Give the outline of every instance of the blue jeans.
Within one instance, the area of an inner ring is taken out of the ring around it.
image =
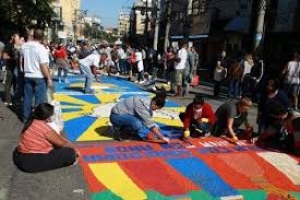
[[[237,80],[230,80],[229,83],[229,98],[237,98],[241,95],[240,88],[240,82]]]
[[[32,102],[33,96],[35,99],[35,107],[40,104],[43,103],[47,102],[47,83],[45,78],[26,78],[25,76],[24,83],[24,96],[23,115],[23,121],[26,122],[30,115],[32,111]]]
[[[117,114],[111,113],[110,118],[110,122],[114,125],[112,126],[117,127],[121,129],[129,130],[135,133],[141,138],[145,138],[149,132],[149,129],[143,125],[142,121],[136,117],[128,114],[119,115]]]
[[[60,81],[62,72],[63,70],[63,77],[64,79],[62,80],[67,81],[68,75],[68,69],[62,68],[58,68],[58,77]]]
[[[17,66],[16,68],[15,66],[14,72],[15,80],[14,97],[14,101],[17,102],[21,101],[23,99],[24,93],[24,73],[19,69],[21,68]]]
[[[202,130],[204,134],[210,132],[211,127],[209,123],[201,122],[203,123],[195,124],[194,125],[196,128],[201,130],[201,132]]]
[[[85,92],[89,92],[92,91],[91,85],[92,85],[94,75],[93,74],[91,70],[90,66],[85,66],[81,64],[80,65],[80,70],[82,71],[86,78],[85,83],[85,89],[84,87]]]

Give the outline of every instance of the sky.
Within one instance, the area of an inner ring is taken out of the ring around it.
[[[81,0],[81,10],[87,10],[88,17],[89,16],[96,16],[100,17],[103,26],[106,27],[113,27],[117,29],[119,12],[123,9],[123,12],[129,12],[129,7],[131,7],[134,1],[135,0]]]

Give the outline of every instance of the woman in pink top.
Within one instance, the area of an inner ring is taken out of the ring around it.
[[[51,121],[51,117],[54,112],[54,107],[47,103],[43,103],[38,105],[25,125],[21,135],[20,141],[18,146],[13,153],[13,159],[14,163],[20,170],[31,173],[45,171],[55,169],[74,164],[76,162],[79,155],[77,150],[76,150],[71,142],[61,136],[52,129],[47,123],[47,122]]]

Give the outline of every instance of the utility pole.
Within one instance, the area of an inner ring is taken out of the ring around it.
[[[190,27],[192,26],[190,26],[192,18],[192,0],[188,0],[187,3],[186,10],[187,8],[186,13],[183,14],[186,15],[184,26],[185,31],[184,32],[184,39],[187,43],[189,41]]]
[[[167,21],[165,34],[164,47],[164,51],[167,51],[167,49],[169,45],[169,36],[171,24],[171,0],[166,0],[166,4],[167,16]]]
[[[148,24],[149,20],[148,11],[148,0],[146,0],[145,11],[146,16],[145,21],[145,29],[144,29],[145,43],[146,47],[148,47]]]
[[[156,16],[156,22],[155,31],[154,40],[153,49],[156,50],[158,49],[158,41],[159,33],[160,17],[160,8],[161,0],[158,0],[156,1],[156,5],[155,9],[156,8],[155,12]]]
[[[254,53],[257,51],[257,47],[258,48],[260,43],[262,43],[265,36],[266,15],[267,1],[268,0],[256,0],[258,1],[253,1],[252,10],[252,15],[250,28],[251,38],[250,50]]]

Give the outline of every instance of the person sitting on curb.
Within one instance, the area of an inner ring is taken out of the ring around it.
[[[55,169],[63,167],[72,165],[78,161],[79,154],[72,143],[60,135],[56,132],[47,124],[51,119],[54,112],[54,107],[50,104],[46,103],[42,103],[37,106],[26,123],[22,132],[19,144],[13,153],[13,161],[16,166],[21,170],[25,172],[32,173],[41,172]]]
[[[165,137],[162,133],[158,126],[152,121],[153,111],[160,109],[165,106],[166,99],[166,95],[165,91],[156,94],[151,100],[143,97],[137,96],[130,97],[123,100],[118,103],[112,108],[110,116],[110,121],[117,132],[115,136],[117,140],[122,140],[126,132],[130,132],[133,137],[137,137],[140,139],[149,140],[155,142],[160,142],[169,143],[169,138]]]
[[[192,103],[187,106],[185,113],[180,113],[179,117],[183,123],[184,127],[184,139],[186,139],[190,137],[206,136],[210,135],[210,132],[212,127],[216,120],[212,106],[204,101],[204,98],[200,95],[196,95]]]
[[[253,129],[251,125],[249,123],[247,118],[248,112],[248,111],[252,106],[252,101],[248,98],[245,97],[243,98],[237,102],[231,99],[229,100],[218,108],[215,114],[216,116],[216,122],[213,129],[212,133],[216,136],[220,136],[223,134],[227,134],[232,142],[236,143],[238,140],[237,134],[244,134],[249,140],[252,135]],[[246,129],[244,131],[238,128],[243,124],[244,124]]]

